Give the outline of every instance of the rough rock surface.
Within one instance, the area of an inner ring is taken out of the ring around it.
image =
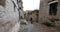
[[[14,10],[14,3],[11,0],[0,0],[0,32],[17,32],[18,29],[19,29],[20,26],[20,24],[18,23],[18,20],[19,20],[19,13],[18,13],[18,9],[16,5],[15,10]],[[18,3],[15,1],[15,3]],[[4,4],[5,6],[2,5]],[[5,4],[4,3],[5,3]],[[15,12],[14,11],[15,11]]]

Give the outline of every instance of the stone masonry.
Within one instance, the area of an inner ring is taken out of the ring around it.
[[[41,0],[40,2],[40,6],[39,10],[40,8],[39,15],[39,20],[37,20],[41,23],[40,19],[41,21],[42,17],[43,19],[54,18],[59,18],[60,16],[59,12],[60,14],[60,8],[59,10],[60,6],[60,0]],[[55,16],[51,15],[49,15],[50,9],[50,4],[54,4],[52,3],[57,3],[57,8],[56,6],[57,10],[56,15]]]
[[[39,10],[40,8],[39,15],[39,21],[38,19],[39,23],[45,22],[43,21],[48,20],[50,22],[52,22],[48,19],[52,19],[50,20],[54,19],[58,19],[54,21],[54,22],[56,26],[57,30],[59,30],[59,32],[60,32],[60,27],[59,29],[60,25],[60,0],[41,0],[40,2],[40,6]],[[55,12],[56,14],[57,15],[54,14]]]
[[[19,28],[20,28],[19,17],[18,5],[17,2],[19,1],[15,0],[0,0],[0,32],[18,32]]]

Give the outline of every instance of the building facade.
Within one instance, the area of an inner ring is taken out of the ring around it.
[[[32,11],[28,10],[26,12],[25,10],[24,17],[27,21],[29,21],[29,13]]]
[[[19,28],[20,28],[19,17],[20,14],[18,13],[20,13],[18,9],[19,9],[18,2],[18,0],[0,0],[0,32],[18,32]]]
[[[59,19],[60,17],[60,13],[59,15],[60,11],[60,0],[41,0],[40,3],[40,7],[39,16],[39,20],[37,21],[41,22],[39,23],[44,22],[40,20],[49,19],[53,19],[51,18]]]
[[[25,14],[25,19],[32,22],[38,22],[38,10],[33,10],[35,11],[27,11],[29,12]]]

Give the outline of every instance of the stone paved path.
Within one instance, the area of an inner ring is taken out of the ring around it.
[[[32,24],[28,23],[27,25],[21,25],[20,31],[18,32],[58,32],[55,28],[49,27],[47,27],[43,25],[36,23],[37,24]]]
[[[21,25],[20,32],[40,32],[40,29],[32,24],[29,23],[28,25]]]

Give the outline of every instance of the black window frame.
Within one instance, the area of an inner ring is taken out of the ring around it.
[[[56,15],[57,13],[57,7],[58,3],[56,2],[57,3],[53,3],[49,5],[49,15]]]

